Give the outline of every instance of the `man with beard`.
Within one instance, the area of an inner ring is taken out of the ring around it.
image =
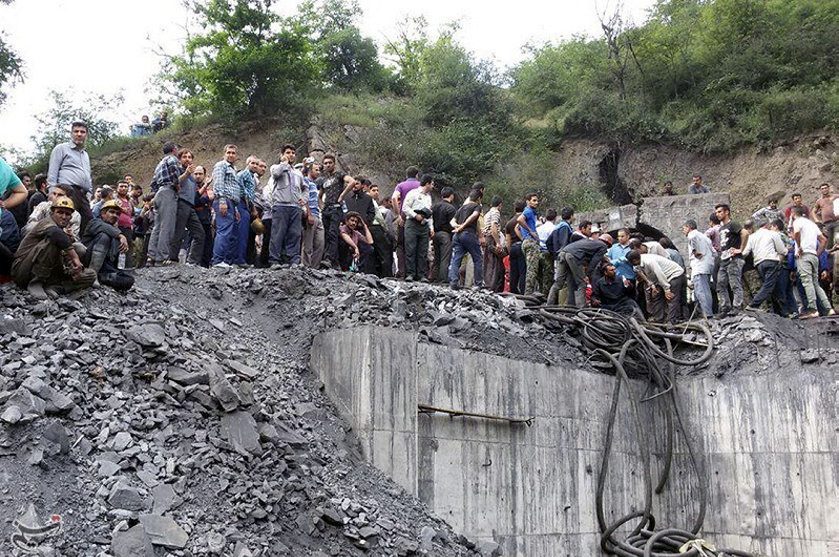
[[[120,261],[120,256],[127,253],[129,247],[127,239],[120,231],[117,225],[122,210],[117,200],[109,200],[103,205],[99,217],[90,221],[87,229],[83,232],[82,241],[86,248],[85,261],[87,267],[97,273],[98,282],[103,285],[110,286],[117,290],[122,291],[130,289],[134,283],[134,277],[123,271],[124,265]]]

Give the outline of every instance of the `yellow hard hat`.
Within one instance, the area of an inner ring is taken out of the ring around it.
[[[65,196],[57,196],[52,202],[50,208],[52,210],[60,208],[69,209],[73,211],[75,210],[74,203],[69,197]]]
[[[260,218],[255,218],[251,223],[251,228],[255,234],[259,235],[260,234],[264,234],[265,230],[264,224]]]
[[[109,200],[104,203],[101,207],[100,213],[112,208],[117,209],[121,214],[122,208],[117,200]]]

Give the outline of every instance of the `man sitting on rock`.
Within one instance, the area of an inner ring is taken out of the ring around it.
[[[635,287],[633,282],[626,278],[617,275],[615,265],[608,261],[604,261],[600,266],[602,276],[594,282],[591,300],[593,307],[599,307],[625,315],[643,319],[643,314],[639,306],[634,299],[635,295]]]
[[[88,268],[96,272],[99,283],[113,288],[120,291],[128,290],[133,286],[134,280],[133,276],[121,270],[125,266],[119,264],[120,255],[128,253],[128,240],[120,231],[117,225],[122,209],[118,201],[109,199],[101,208],[100,217],[92,220],[85,231],[82,240],[87,249],[85,259]]]
[[[25,288],[38,299],[45,299],[49,296],[55,297],[59,295],[90,287],[96,281],[96,273],[84,267],[72,245],[72,241],[65,231],[75,210],[73,202],[67,197],[59,197],[52,202],[50,217],[40,221],[26,235],[16,253],[12,266],[12,275],[18,287]]]

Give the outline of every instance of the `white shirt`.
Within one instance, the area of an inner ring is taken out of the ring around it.
[[[410,219],[414,219],[417,215],[416,210],[426,208],[430,213],[432,205],[432,199],[430,194],[423,192],[422,187],[411,190],[408,194],[407,194],[402,204],[402,210]],[[433,230],[433,219],[429,217],[424,220]]]
[[[546,221],[546,222],[538,226],[536,230],[540,241],[540,245],[542,249],[546,249],[546,242],[548,238],[555,228],[556,224],[550,221]]]
[[[640,265],[636,266],[636,271],[641,273],[652,283],[662,288],[666,291],[670,290],[670,282],[677,277],[684,275],[684,269],[678,264],[674,262],[667,257],[651,254],[641,254],[641,258]]]
[[[696,230],[691,230],[687,236],[690,257],[689,258],[689,264],[693,275],[704,274],[712,274],[714,267],[715,252],[712,241],[704,234]],[[695,253],[701,254],[701,257],[697,257]]]
[[[766,228],[761,228],[749,236],[746,246],[742,254],[744,257],[752,253],[755,265],[767,260],[781,262],[786,255],[787,250],[780,235],[777,231],[770,230]]]
[[[820,230],[816,224],[810,220],[804,217],[797,217],[793,223],[793,233],[800,233],[798,245],[802,252],[814,255],[818,255],[818,251]]]

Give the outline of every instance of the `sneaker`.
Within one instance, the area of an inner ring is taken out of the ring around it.
[[[766,310],[765,310],[760,307],[746,306],[744,309],[745,311],[759,313],[766,313]]]
[[[222,268],[226,269],[231,267],[228,263],[222,262],[214,264],[213,263],[212,267],[217,268]]]
[[[413,282],[415,281],[414,277],[410,276],[408,276],[404,278],[405,282]]]
[[[798,318],[801,319],[807,319],[820,317],[818,311],[814,310],[810,310],[801,313]]]
[[[826,316],[834,316],[836,315],[836,311],[834,309],[830,309]]]
[[[40,281],[34,280],[29,283],[27,288],[28,292],[37,299],[41,300],[45,300],[49,298],[47,293],[44,288],[43,284]]]

